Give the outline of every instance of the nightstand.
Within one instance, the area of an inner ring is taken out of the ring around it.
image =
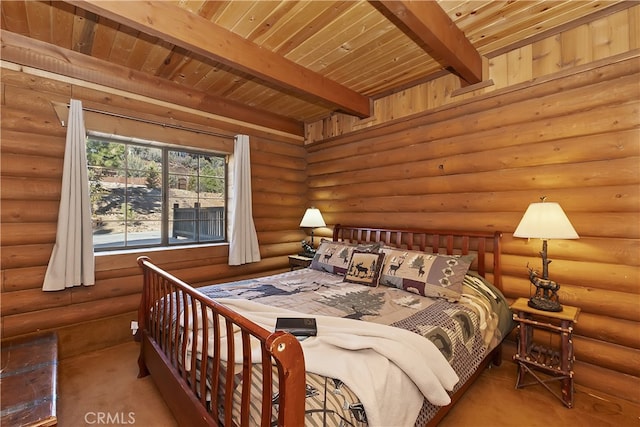
[[[513,358],[518,365],[518,375],[516,388],[539,384],[543,386],[569,408],[573,407],[573,395],[574,391],[573,376],[573,367],[574,357],[572,335],[574,325],[577,321],[580,309],[572,306],[563,305],[563,310],[559,312],[542,311],[528,306],[528,298],[519,298],[512,304],[513,318],[518,327],[517,346],[517,351]],[[541,344],[533,340],[534,330],[545,330],[550,333],[549,344]],[[559,395],[546,384],[552,381],[561,381],[561,395]],[[527,372],[536,380],[527,384],[524,381]],[[536,375],[536,371],[547,374],[551,378],[542,378]],[[558,337],[553,344],[551,340],[554,335]]]
[[[314,258],[298,255],[291,255],[287,258],[289,258],[289,264],[291,271],[292,271],[297,268],[304,268],[308,267],[311,263],[313,259]]]

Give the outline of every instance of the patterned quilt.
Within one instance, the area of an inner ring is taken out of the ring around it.
[[[203,287],[197,289],[211,298],[240,298],[309,315],[323,315],[355,319],[400,327],[417,333],[432,341],[450,363],[460,378],[457,388],[469,378],[489,351],[499,344],[512,328],[511,314],[502,294],[487,281],[471,272],[464,278],[463,297],[458,303],[424,297],[396,288],[384,286],[372,287],[343,281],[341,276],[306,268],[276,275]],[[338,379],[321,377],[315,374],[307,374],[306,425],[363,426],[367,425],[366,411],[354,393]],[[439,409],[425,400],[415,425],[425,425]],[[258,421],[260,407],[252,408],[252,415]],[[274,395],[275,417],[277,413],[278,397]]]

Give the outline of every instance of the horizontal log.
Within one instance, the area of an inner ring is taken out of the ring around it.
[[[2,176],[10,176],[32,178],[41,178],[58,180],[62,179],[63,162],[62,158],[45,157],[41,156],[17,154],[7,154],[3,153],[1,160]]]
[[[290,242],[275,244],[262,244],[260,248],[261,255],[263,258],[267,258],[287,256],[292,254],[296,254],[302,250],[300,240],[295,242]],[[314,241],[316,245],[319,243],[319,239]],[[308,241],[310,239],[305,239]]]
[[[638,310],[638,302],[639,298],[638,294],[625,293],[616,291],[588,288],[577,285],[564,285],[559,292],[559,296],[562,303],[569,305],[581,307],[585,312],[596,314],[607,315],[614,318],[633,321],[640,322],[640,310]]]
[[[579,321],[575,326],[575,333],[584,337],[602,341],[638,350],[640,350],[640,334],[638,334],[638,323],[633,321],[614,318],[610,316],[593,314],[586,312],[582,312],[579,317]]]
[[[31,313],[43,310],[59,307],[65,307],[71,305],[71,293],[66,291],[52,292],[46,292],[41,289],[31,289],[11,292],[2,292],[2,315],[7,316],[26,313]]]
[[[260,245],[280,244],[284,243],[299,242],[303,240],[309,240],[308,235],[303,229],[297,229],[293,230],[273,231],[261,231],[257,233]]]
[[[3,269],[8,269],[28,267],[45,266],[48,264],[53,249],[54,243],[50,244],[39,244],[12,246],[3,247],[0,256],[1,264]]]
[[[55,243],[56,239],[56,233],[57,225],[54,221],[50,223],[4,223],[0,224],[0,245],[7,246],[25,244],[40,244]]]
[[[263,195],[260,199],[260,203],[254,200],[253,207],[253,218],[298,218],[302,219],[307,205],[302,201],[302,205],[293,203],[290,205],[280,205],[269,202],[269,198],[267,195]],[[275,193],[267,193],[272,196],[276,199]],[[283,232],[288,231],[287,229],[282,229]],[[292,202],[295,200],[286,200]]]
[[[274,178],[265,177],[263,178],[252,178],[252,191],[257,193],[268,192],[274,192],[276,189],[279,194],[298,196],[305,193],[306,189],[306,186],[303,178],[296,181],[290,181]]]
[[[2,206],[0,220],[4,223],[57,223],[59,204],[59,200],[10,200],[2,198]]]
[[[65,146],[65,138],[60,136],[41,135],[16,131],[3,130],[0,141],[0,148],[2,155],[11,154],[33,155],[63,159]]]
[[[621,292],[640,295],[640,266],[629,266],[622,264],[610,264],[595,262],[591,262],[564,260],[558,252],[549,252],[549,277],[561,285],[566,284],[572,284],[606,290],[615,290]],[[503,265],[503,270],[506,274],[521,275],[528,281],[528,267],[542,273],[542,263],[540,255],[531,253],[531,257],[513,256],[509,254],[502,257]],[[539,244],[538,249],[542,249],[543,245]]]
[[[540,190],[521,190],[494,192],[484,192],[478,191],[445,193],[441,194],[407,195],[388,194],[383,196],[369,197],[351,197],[348,201],[318,200],[315,204],[322,207],[322,213],[347,214],[358,208],[366,208],[371,211],[382,212],[388,211],[399,212],[408,211],[429,213],[434,212],[496,212],[515,211],[523,213],[528,205],[528,201],[534,202],[539,200]],[[560,201],[565,212],[578,211],[595,213],[600,212],[635,212],[640,202],[640,196],[637,185],[615,185],[611,186],[588,187],[565,189],[550,189],[543,191],[548,201]]]
[[[591,389],[596,390],[631,401],[636,403],[640,402],[640,398],[638,397],[638,393],[630,393],[630,390],[636,390],[640,389],[640,378],[597,366],[592,364],[577,362],[574,366],[575,377],[575,382]]]
[[[474,173],[440,176],[411,176],[411,186],[403,179],[386,179],[382,175],[377,182],[335,181],[330,178],[319,179],[312,176],[309,177],[309,194],[312,199],[329,200],[342,200],[354,198],[376,197],[390,195],[411,195],[444,193],[489,192],[513,191],[529,189],[539,191],[557,188],[572,188],[629,185],[637,184],[640,180],[640,174],[637,167],[640,157],[628,157],[623,159],[605,160],[572,164],[550,165],[509,169],[499,169]]]
[[[66,135],[66,128],[63,128],[57,118],[53,109],[50,115],[35,114],[32,112],[9,107],[3,107],[0,113],[2,130],[3,132],[6,130],[43,135],[56,136],[64,138]]]
[[[67,290],[72,295],[71,299],[73,304],[83,303],[87,302],[105,300],[117,297],[127,296],[132,294],[141,295],[143,285],[141,271],[137,274],[132,276],[124,276],[96,281],[95,285],[91,286],[80,286],[71,288]]]
[[[252,183],[262,180],[268,181],[271,180],[277,180],[281,182],[291,182],[303,184],[306,179],[306,172],[302,169],[287,169],[270,166],[258,165],[252,163]]]
[[[584,362],[589,363],[625,374],[640,377],[640,350],[610,343],[590,338],[578,336],[574,335],[574,350],[576,358]]]
[[[31,267],[2,269],[2,292],[11,292],[29,289],[42,288],[47,267],[46,265]]]
[[[304,156],[296,156],[276,155],[272,153],[252,150],[251,155],[252,171],[255,175],[255,170],[260,170],[260,168],[270,169],[275,168],[286,170],[300,171],[304,173],[306,165],[306,160]],[[298,154],[298,147],[292,147],[293,149],[291,154]]]
[[[6,293],[31,289],[41,290],[47,268],[46,266],[39,266],[37,267],[15,268],[2,270],[2,292]],[[95,278],[97,287],[105,287],[119,289],[121,285],[118,280],[126,280],[131,276],[135,276],[140,274],[141,270],[136,263],[136,267],[124,268],[102,271],[96,270]],[[192,261],[196,265],[205,265],[205,261]],[[109,289],[106,294],[109,295],[115,290]],[[132,292],[140,292],[139,288]]]
[[[55,308],[7,316],[3,315],[2,336],[7,338],[26,334],[38,330],[44,330],[55,329],[94,320],[118,315],[137,310],[141,296],[135,294],[125,296]]]
[[[15,177],[3,177],[0,186],[2,201],[9,200],[38,201],[57,201],[59,204],[62,183],[60,179],[47,179],[37,178]]]
[[[370,212],[364,209],[353,209],[349,215],[342,214],[338,215],[323,212],[324,221],[328,224],[349,223],[353,225],[369,226],[373,225],[397,228],[454,229],[469,230],[493,230],[511,233],[522,218],[522,213],[508,212],[433,212],[429,213],[408,211],[388,212]],[[571,221],[578,233],[583,236],[634,239],[640,238],[640,224],[636,227],[635,222],[638,218],[636,213],[601,213],[596,216],[598,222],[594,222],[594,216],[587,213],[571,213]],[[289,228],[295,227],[292,222]]]
[[[252,196],[253,199],[254,215],[257,216],[261,213],[261,208],[265,206],[268,216],[279,216],[280,208],[281,207],[285,209],[289,208],[293,208],[298,211],[302,210],[303,214],[306,206],[306,202],[304,194],[282,194],[278,192],[273,187],[270,192],[264,191],[260,193],[254,193]]]

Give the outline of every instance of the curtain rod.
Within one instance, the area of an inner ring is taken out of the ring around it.
[[[100,110],[95,109],[88,107],[82,107],[83,111],[86,111],[105,115],[113,117],[127,119],[149,124],[157,125],[163,127],[187,131],[212,136],[224,138],[229,139],[234,139],[236,136],[232,136],[203,130],[191,128],[179,125],[164,123],[152,120],[139,118],[121,114]],[[69,108],[69,104],[63,104],[68,108]],[[65,126],[64,121],[61,125]]]

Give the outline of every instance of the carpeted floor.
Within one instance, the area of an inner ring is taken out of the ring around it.
[[[171,427],[177,425],[150,377],[137,379],[137,366],[138,344],[131,342],[100,351],[64,360],[59,364],[59,384],[58,417],[60,427],[70,427],[104,425],[132,425],[144,427]],[[506,361],[500,367],[487,370],[439,425],[443,427],[471,427],[516,426],[520,427],[589,426],[640,426],[640,405],[577,388],[575,395],[575,408],[567,409],[547,391],[540,386],[530,387],[518,390],[514,388],[516,368],[512,362]]]

